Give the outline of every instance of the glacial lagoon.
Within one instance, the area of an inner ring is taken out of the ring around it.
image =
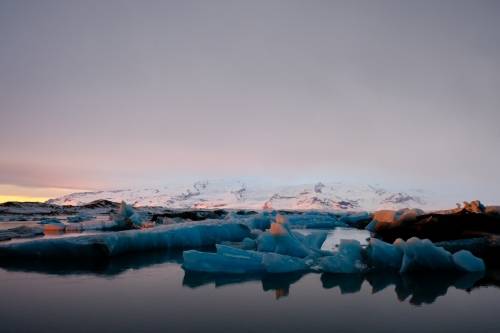
[[[22,261],[2,262],[0,266],[0,321],[3,332],[71,331],[76,332],[106,331],[149,332],[167,331],[176,332],[236,331],[249,332],[289,332],[309,330],[347,332],[399,330],[405,332],[451,331],[456,332],[498,332],[500,328],[498,313],[500,305],[500,272],[491,269],[484,273],[474,274],[427,273],[404,275],[387,273],[349,274],[302,273],[255,275],[225,275],[186,272],[182,269],[182,252],[163,251],[124,256],[103,260],[56,261],[52,262]],[[367,234],[363,231],[339,228],[331,233],[325,243],[334,244],[341,238],[349,237],[363,240]]]

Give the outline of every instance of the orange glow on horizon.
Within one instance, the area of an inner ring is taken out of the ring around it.
[[[24,202],[44,202],[50,199],[50,197],[40,197],[32,196],[12,195],[0,195],[0,203],[9,202],[9,201]]]
[[[24,202],[44,202],[50,199],[76,192],[81,192],[81,189],[62,188],[54,187],[29,187],[14,185],[4,184],[0,184],[0,203],[11,201]]]

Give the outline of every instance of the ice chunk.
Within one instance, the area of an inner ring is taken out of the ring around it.
[[[183,251],[183,257],[184,261],[183,266],[186,270],[203,272],[218,273],[232,273],[236,274],[249,273],[259,273],[264,271],[264,267],[262,263],[262,258],[243,253],[238,255],[226,253],[227,254],[202,252],[194,250]]]
[[[423,270],[451,270],[455,268],[452,258],[452,255],[447,251],[440,247],[435,246],[431,241],[427,239],[421,240],[415,237],[414,237],[405,242],[397,241],[396,246],[403,248],[404,252],[400,273]]]
[[[323,231],[320,231],[316,232],[312,232],[311,234],[304,236],[302,242],[311,249],[320,250],[327,237],[328,233]]]
[[[61,233],[65,231],[65,224],[60,221],[59,219],[55,218],[42,218],[40,222],[38,224],[44,225],[43,226],[44,233],[48,234],[55,233]]]
[[[139,228],[143,226],[145,219],[129,205],[122,201],[118,212],[114,219],[114,220],[119,227],[124,229]]]
[[[341,226],[345,227],[347,225],[340,221],[334,216],[329,214],[314,212],[305,212],[307,213],[288,215],[287,218],[288,225],[292,228],[297,228],[320,229],[332,229],[336,227]]]
[[[371,267],[375,269],[386,269],[399,270],[401,266],[403,254],[403,250],[396,246],[391,244],[387,243],[375,238],[371,238],[368,245],[367,250],[367,254]]]
[[[240,241],[250,235],[250,230],[246,225],[239,223],[231,223],[220,221],[209,220],[205,221],[161,226],[153,228],[137,230],[131,230],[65,238],[46,238],[19,243],[5,244],[0,245],[0,256],[49,258],[66,257],[93,257],[112,256],[129,253],[171,248],[193,248],[212,245],[225,241]]]
[[[351,214],[347,214],[341,217],[339,221],[351,227],[358,228],[362,228],[366,226],[371,220],[371,214],[365,211],[363,212],[355,213]]]
[[[291,234],[284,235],[274,236],[276,245],[274,251],[270,252],[275,252],[279,254],[289,255],[290,256],[303,258],[312,255],[313,253],[311,250]]]
[[[243,240],[241,245],[243,249],[248,250],[255,250],[257,245],[255,240],[247,237],[244,239]]]
[[[94,218],[94,216],[88,214],[83,212],[82,212],[77,215],[68,217],[67,220],[70,223],[77,223],[90,220]]]
[[[291,233],[282,225],[278,223],[273,223],[269,232],[266,232],[260,235],[257,239],[257,250],[264,252],[273,252],[290,256],[303,258],[313,254],[313,251],[301,242],[296,236]]]
[[[279,254],[275,253],[265,253],[262,259],[262,263],[268,273],[287,273],[291,272],[304,271],[310,269],[307,261],[303,259],[298,258]]]
[[[217,245],[217,253],[209,253],[192,250],[183,252],[184,262],[183,266],[186,270],[193,271],[216,273],[245,274],[258,273],[283,273],[309,270],[308,264],[305,260],[293,257],[272,253],[264,253],[253,251],[248,251],[224,245]]]
[[[250,218],[249,219],[249,224],[247,225],[253,229],[258,229],[263,231],[270,228],[270,225],[273,218],[274,220],[274,214],[273,214],[269,212],[261,212],[263,213],[257,215]]]
[[[43,235],[43,228],[40,226],[20,226],[18,227],[12,228],[4,230],[0,230],[0,241],[6,241],[11,239],[20,238],[30,238],[39,236]]]
[[[461,250],[453,254],[452,257],[453,261],[458,269],[467,272],[480,272],[485,271],[485,265],[482,259],[475,256],[469,251],[465,250]]]
[[[62,224],[62,223],[59,219],[55,218],[42,218],[38,224],[46,225],[47,224]]]
[[[363,260],[362,249],[359,241],[355,240],[348,240],[342,239],[340,243],[338,251],[332,254],[334,255],[322,257],[318,259],[318,265],[321,270],[328,273],[359,273],[366,270],[366,265]]]
[[[367,230],[371,232],[375,232],[376,227],[377,223],[377,221],[376,220],[372,220],[365,228]]]
[[[264,254],[254,251],[249,251],[230,246],[218,244],[216,246],[217,252],[218,254],[226,256],[246,257],[254,259],[261,260],[263,255]]]

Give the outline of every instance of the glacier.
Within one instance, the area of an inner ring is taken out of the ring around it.
[[[198,181],[193,183],[173,183],[152,188],[137,188],[75,193],[49,200],[50,204],[74,206],[88,204],[96,200],[105,199],[116,202],[124,201],[133,203],[138,206],[147,206],[168,207],[174,209],[245,209],[264,210],[268,209],[279,210],[361,211],[372,211],[380,209],[395,209],[411,207],[426,209],[441,209],[455,204],[459,198],[446,198],[436,196],[433,192],[413,189],[383,187],[376,184],[350,183],[336,181],[283,185],[266,182],[251,182],[240,180],[224,179]]]

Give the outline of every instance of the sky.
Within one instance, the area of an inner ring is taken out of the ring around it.
[[[246,177],[287,182],[338,180],[400,184],[454,191],[479,198],[500,199],[500,129],[500,2],[491,0],[393,1],[151,1],[103,0],[72,1],[0,0],[0,198],[46,198],[81,190],[148,186],[182,180],[231,177]]]

